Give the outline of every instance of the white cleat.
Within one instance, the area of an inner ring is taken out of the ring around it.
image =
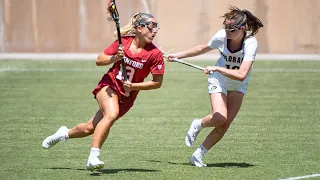
[[[100,170],[103,169],[104,165],[104,162],[100,161],[98,157],[94,156],[95,157],[89,157],[87,162],[86,169],[90,171]]]
[[[66,140],[66,136],[65,135],[67,134],[68,130],[69,129],[65,126],[63,126],[59,128],[56,133],[50,136],[49,136],[43,141],[42,146],[42,147],[47,149],[53,146],[59,142],[63,140]]]
[[[202,158],[203,157],[197,157],[199,156],[192,155],[189,160],[190,163],[195,166],[200,167],[207,167],[207,165],[203,163]]]
[[[195,119],[191,124],[191,125],[186,135],[185,140],[185,144],[189,147],[191,147],[194,143],[198,135],[201,130],[202,129],[199,129],[196,125],[197,122],[195,121],[199,121],[199,119]]]

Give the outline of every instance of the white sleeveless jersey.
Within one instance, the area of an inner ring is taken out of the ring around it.
[[[224,28],[216,33],[208,43],[208,47],[219,50],[221,56],[220,57],[214,66],[218,66],[230,69],[239,69],[243,61],[253,61],[255,58],[257,50],[257,41],[255,37],[254,36],[250,36],[245,39],[242,46],[242,49],[236,52],[232,53],[228,50],[227,45],[227,37]],[[238,87],[242,85],[247,84],[249,80],[251,74],[252,68],[251,68],[247,76],[243,81],[239,81],[231,79],[225,76],[218,72],[213,73],[209,78],[209,82],[214,81],[219,84],[224,85],[228,87]]]

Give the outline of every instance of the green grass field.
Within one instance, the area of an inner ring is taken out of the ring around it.
[[[166,73],[162,88],[154,91],[142,91],[131,110],[114,125],[108,138],[102,149],[101,159],[107,164],[100,174],[90,172],[85,170],[86,161],[90,151],[91,137],[70,140],[63,142],[48,150],[42,149],[41,144],[45,137],[55,132],[62,124],[71,128],[80,122],[85,122],[97,111],[97,104],[91,93],[103,74],[109,67],[96,67],[94,61],[0,61],[0,117],[1,121],[0,142],[0,179],[47,179],[117,179],[121,180],[134,179],[179,179],[256,180],[274,180],[320,173],[320,121],[320,61],[259,61],[255,62],[248,91],[241,109],[224,139],[205,156],[204,162],[208,164],[208,168],[197,168],[188,164],[188,158],[211,129],[205,129],[200,133],[195,147],[189,148],[184,145],[184,136],[193,118],[199,118],[211,112],[207,91],[207,82],[206,75],[199,71],[177,63],[166,63]],[[212,64],[208,61],[191,61],[203,66]]]

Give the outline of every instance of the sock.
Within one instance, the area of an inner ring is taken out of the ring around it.
[[[196,129],[202,130],[203,128],[201,125],[201,123],[202,119],[197,119],[199,120],[195,120],[195,126],[198,128]]]
[[[68,133],[70,129],[68,129],[68,130],[64,136],[66,140],[70,138],[69,137]]]
[[[90,158],[91,156],[95,156],[96,157],[100,155],[100,149],[98,148],[91,148],[90,154]]]
[[[205,155],[208,151],[202,144],[196,149],[196,151],[192,154],[196,155],[200,155],[201,156]]]

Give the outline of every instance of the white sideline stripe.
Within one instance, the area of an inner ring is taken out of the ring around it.
[[[69,71],[73,72],[88,71],[86,72],[99,71],[103,69],[93,68],[0,68],[0,72],[71,72]],[[108,69],[104,70],[107,71]]]
[[[14,59],[19,60],[93,60],[95,61],[98,56],[98,53],[0,53],[0,60],[10,60]],[[261,54],[257,54],[256,59],[259,60],[311,60],[315,61],[316,60],[320,60],[320,54],[267,54],[259,53]],[[213,61],[217,60],[220,56],[219,54],[205,54],[200,56],[189,58],[184,59],[187,60],[193,60],[197,59],[206,60],[213,60]]]
[[[82,72],[80,71],[92,72],[97,71],[95,72],[103,71],[107,72],[109,68],[110,67],[106,68],[60,68],[0,68],[0,72]],[[320,72],[320,69],[286,69],[282,68],[274,69],[264,69],[256,68],[258,69],[253,69],[253,72],[287,72],[292,73],[290,72],[295,72],[300,73],[298,72],[304,73],[302,72],[312,73],[316,73]],[[181,69],[177,70],[171,69],[166,70],[166,71],[173,72],[188,72],[195,71],[195,69],[191,68],[187,68],[189,69]]]
[[[315,177],[320,177],[320,174],[314,174],[310,175],[296,177],[291,177],[284,179],[278,179],[281,180],[297,180],[310,178]]]
[[[98,54],[88,53],[0,53],[0,60],[93,60],[95,61],[98,56]]]
[[[283,68],[267,69],[262,69],[256,68],[258,69],[253,68],[252,71],[255,72],[298,72],[296,73],[301,72],[320,72],[320,69],[287,69]]]

